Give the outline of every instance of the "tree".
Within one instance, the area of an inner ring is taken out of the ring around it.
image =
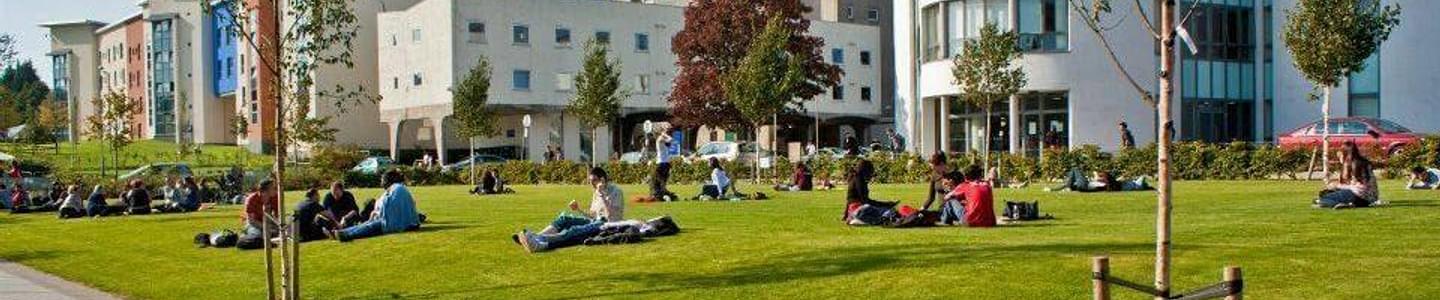
[[[1142,85],[1136,79],[1122,64],[1106,35],[1124,21],[1123,17],[1112,23],[1107,19],[1113,12],[1112,0],[1090,0],[1086,3],[1080,3],[1088,0],[1068,0],[1071,7],[1088,30],[1092,32],[1123,79],[1131,85],[1144,103],[1154,105],[1157,112],[1157,182],[1156,255],[1154,284],[1157,292],[1155,299],[1168,299],[1170,295],[1172,185],[1170,167],[1171,132],[1161,128],[1169,128],[1172,121],[1171,108],[1174,85],[1173,81],[1177,24],[1182,26],[1195,11],[1193,5],[1198,5],[1198,1],[1194,2],[1189,10],[1184,14],[1186,19],[1176,20],[1176,0],[1154,0],[1156,10],[1152,10],[1159,16],[1159,24],[1154,24],[1139,0],[1134,0],[1134,8],[1144,32],[1159,44],[1160,68],[1157,74],[1159,94],[1158,98]]]
[[[228,129],[229,133],[239,139],[246,138],[250,133],[250,123],[247,115],[242,112],[238,112],[230,118],[232,120]],[[236,165],[243,167],[247,165],[248,161],[248,151],[242,151],[241,161]]]
[[[292,144],[321,142],[333,139],[335,130],[328,127],[329,117],[312,117],[310,106],[314,101],[327,100],[342,110],[349,104],[365,101],[376,102],[380,97],[359,86],[317,87],[314,76],[323,69],[334,66],[353,69],[353,46],[359,30],[359,20],[351,6],[351,0],[264,0],[244,1],[230,0],[217,2],[199,1],[203,11],[225,21],[226,31],[234,34],[242,40],[241,44],[257,53],[254,60],[260,73],[274,75],[265,84],[272,86],[273,94],[261,94],[261,98],[273,98],[276,116],[273,127],[276,153],[272,175],[277,186],[284,186],[286,156]],[[289,232],[280,231],[282,289],[286,299],[299,299],[299,244]],[[267,275],[273,275],[272,251],[266,243],[266,257]],[[268,297],[276,300],[273,276],[267,276]],[[282,228],[286,228],[285,210],[281,210],[281,215],[277,217]],[[284,193],[279,193],[278,206],[285,207]],[[253,6],[267,6],[272,9],[257,9]]]
[[[1400,8],[1396,6],[1380,6],[1379,1],[1335,0],[1302,0],[1297,2],[1296,7],[1286,10],[1288,22],[1284,28],[1283,38],[1293,59],[1293,66],[1322,93],[1322,139],[1321,146],[1324,176],[1329,179],[1329,149],[1331,90],[1339,84],[1340,80],[1365,68],[1365,60],[1377,51],[1380,45],[1387,40],[1390,33],[1399,23]],[[1311,101],[1316,100],[1312,92]]]
[[[628,92],[621,90],[620,83],[621,67],[620,60],[608,58],[609,50],[608,44],[598,42],[592,39],[586,43],[581,72],[575,80],[576,95],[566,108],[566,112],[575,116],[586,126],[591,128],[592,135],[591,142],[591,157],[592,165],[597,164],[601,158],[597,156],[598,150],[595,146],[599,128],[611,125],[619,116],[622,101],[629,97]]]
[[[6,68],[18,53],[15,48],[16,42],[13,36],[9,34],[0,34],[0,68]]]
[[[42,103],[50,92],[49,88],[39,77],[36,70],[31,62],[26,61],[21,63],[6,67],[0,74],[0,85],[6,88],[13,93],[12,101],[16,101],[22,115],[28,118],[33,117]]]
[[[1022,58],[1018,43],[1018,34],[1013,31],[1001,32],[995,24],[987,23],[982,26],[979,39],[964,40],[962,54],[954,59],[952,70],[955,84],[960,85],[961,97],[969,105],[984,108],[986,119],[983,160],[984,169],[989,169],[990,140],[988,136],[991,129],[989,119],[995,103],[999,103],[1020,91],[1027,83],[1027,77],[1022,67],[1014,63]]]
[[[473,67],[454,90],[452,109],[458,132],[463,136],[469,137],[470,163],[470,182],[473,186],[476,181],[476,169],[474,163],[476,137],[485,136],[492,136],[498,132],[494,110],[488,106],[489,89],[491,85],[491,74],[492,70],[488,60],[485,56],[481,56]]]
[[[59,149],[59,139],[54,137],[58,130],[64,130],[69,128],[69,111],[66,103],[61,100],[51,99],[43,102],[38,111],[34,122],[46,129],[50,134],[51,138],[50,142],[55,143],[55,150],[58,155]]]
[[[799,109],[802,100],[796,97],[797,87],[804,83],[804,72],[801,59],[788,53],[786,48],[790,34],[789,29],[783,26],[783,19],[778,16],[771,18],[762,32],[756,38],[739,64],[722,78],[722,86],[726,96],[752,131],[778,114]],[[757,171],[759,160],[759,146],[755,147],[756,157],[753,162]],[[758,178],[759,172],[752,172]]]
[[[790,33],[786,47],[787,52],[801,61],[805,81],[795,87],[796,98],[808,99],[823,93],[829,88],[838,84],[842,73],[839,67],[824,62],[822,54],[823,40],[808,34],[810,21],[802,16],[811,9],[796,0],[757,1],[714,0],[695,0],[684,10],[685,27],[675,35],[672,45],[680,70],[674,83],[674,89],[669,98],[670,105],[669,112],[677,125],[688,127],[707,126],[725,128],[735,128],[746,124],[741,114],[725,94],[720,78],[737,66],[746,54],[752,43],[772,17],[783,18],[782,24]]]
[[[122,94],[114,92],[109,92],[91,100],[92,106],[98,108],[98,112],[86,118],[87,128],[92,140],[101,141],[109,149],[112,165],[119,167],[119,159],[125,147],[131,143],[131,132],[132,128],[129,123],[131,116],[138,107],[138,101],[134,101]],[[105,175],[106,167],[102,159],[101,174]]]
[[[17,95],[4,86],[0,86],[0,130],[4,130],[23,123],[24,119],[19,106],[18,101],[14,100]]]

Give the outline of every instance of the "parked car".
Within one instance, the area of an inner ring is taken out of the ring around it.
[[[468,159],[462,160],[458,162],[446,165],[442,167],[442,171],[449,172],[464,170],[475,164],[499,163],[503,163],[507,160],[499,156],[484,154],[476,154]]]
[[[119,176],[117,179],[122,182],[126,182],[135,179],[145,179],[153,176],[174,177],[180,178],[194,176],[188,164],[182,163],[154,163],[148,165],[142,166],[125,174]]]
[[[644,153],[636,151],[631,152],[626,152],[620,156],[620,162],[628,164],[636,164],[650,162],[654,160],[655,156],[652,151]],[[671,161],[677,161],[685,159],[684,155],[671,155]]]
[[[742,143],[721,141],[719,142],[711,142],[701,145],[690,157],[690,161],[706,161],[711,158],[715,158],[725,162],[738,160],[746,162],[756,160],[755,143]],[[774,155],[772,151],[763,150],[759,152],[759,157],[762,167],[768,167],[773,160]]]
[[[364,159],[351,169],[351,172],[354,172],[366,174],[378,174],[394,165],[394,161],[388,157],[382,156],[372,156]]]
[[[1345,118],[1330,118],[1330,146],[1335,149],[1347,142],[1353,142],[1367,151],[1382,151],[1378,153],[1370,153],[1370,155],[1389,155],[1397,153],[1406,145],[1414,144],[1420,140],[1420,136],[1408,129],[1393,122],[1382,119],[1359,117],[1349,117]],[[1315,121],[1280,135],[1277,139],[1278,145],[1285,149],[1311,149],[1321,146],[1323,128],[1320,121]]]

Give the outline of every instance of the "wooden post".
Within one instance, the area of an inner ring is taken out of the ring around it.
[[[1230,284],[1225,300],[1243,300],[1243,289],[1244,284],[1241,269],[1236,266],[1230,266],[1225,268],[1223,278],[1226,282]]]
[[[1312,150],[1307,168],[1306,181],[1313,180],[1313,173],[1315,166],[1318,153],[1318,148]]]
[[[1108,256],[1097,256],[1092,258],[1093,290],[1093,300],[1110,300],[1110,295],[1106,279],[1109,275],[1109,260]]]

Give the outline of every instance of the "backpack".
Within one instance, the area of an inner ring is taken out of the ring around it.
[[[630,244],[642,242],[644,237],[634,226],[623,226],[604,230],[595,236],[586,239],[582,244],[586,245]]]
[[[1042,219],[1039,209],[1038,201],[1032,202],[1016,202],[1006,201],[1003,216],[1008,219],[1015,221],[1020,221],[1037,220]],[[1049,218],[1048,214],[1045,218]]]
[[[203,233],[197,234],[194,238],[194,242],[198,247],[203,248],[207,247],[224,248],[232,247],[236,246],[238,240],[238,236],[235,232],[228,230],[221,230],[214,233]]]
[[[649,220],[641,227],[640,232],[643,235],[649,237],[668,236],[677,234],[680,232],[680,228],[673,220],[670,216],[664,216]]]

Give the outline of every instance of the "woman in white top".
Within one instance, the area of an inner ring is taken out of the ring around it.
[[[67,189],[63,200],[60,205],[58,213],[61,219],[86,217],[86,213],[84,209],[83,199],[79,193],[79,187],[76,185],[70,185]]]

